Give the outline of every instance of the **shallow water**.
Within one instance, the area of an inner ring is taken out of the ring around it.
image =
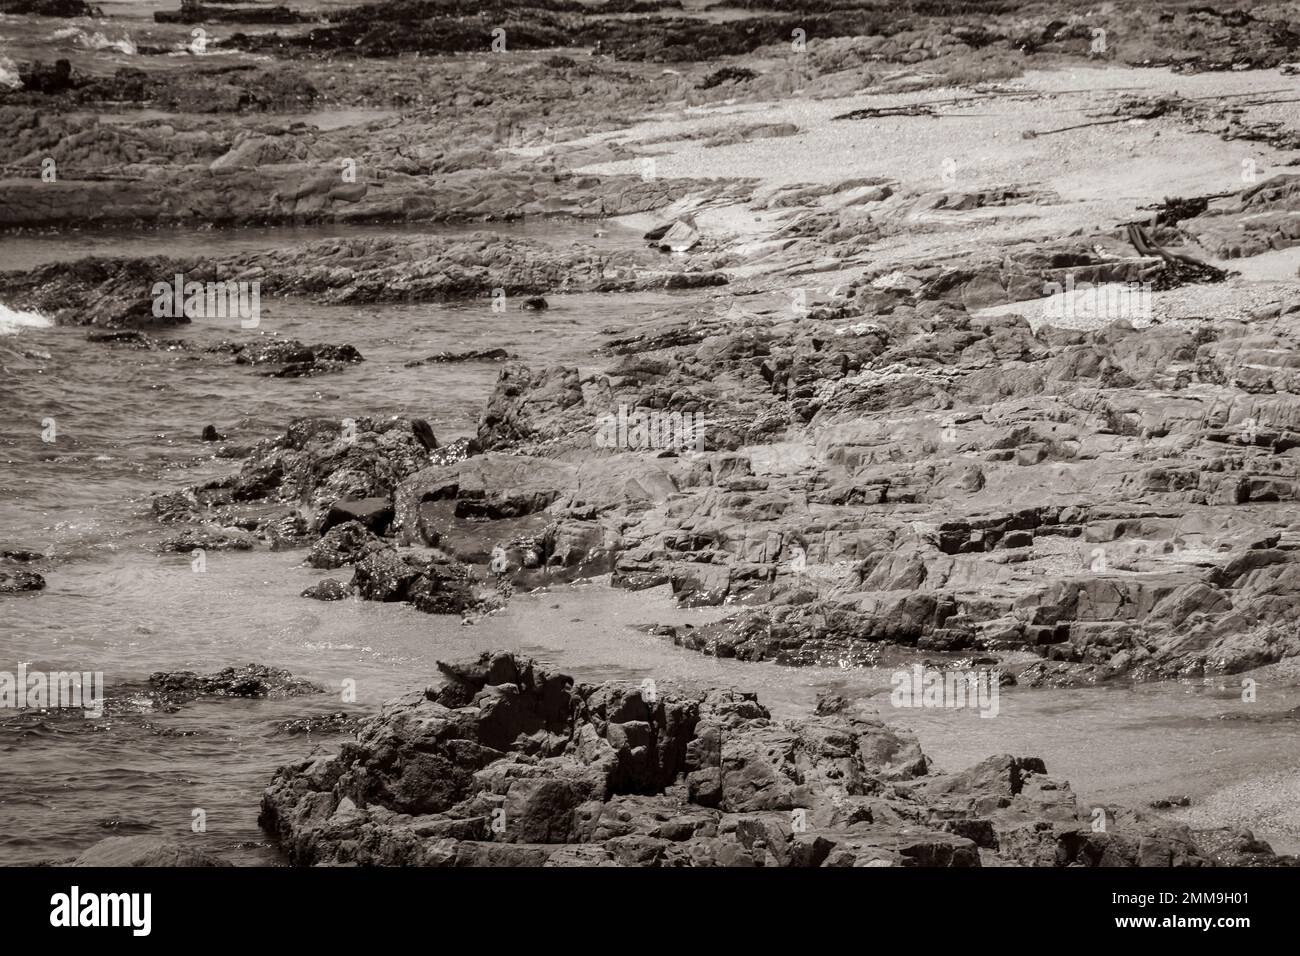
[[[306,379],[273,379],[201,350],[141,351],[89,343],[82,328],[23,328],[0,342],[0,548],[29,548],[52,556],[36,565],[49,582],[43,593],[0,597],[0,669],[103,671],[110,691],[160,670],[212,670],[256,660],[324,684],[326,694],[281,701],[210,700],[193,703],[174,714],[131,713],[92,720],[75,714],[1,711],[0,862],[14,864],[69,857],[113,833],[155,833],[198,841],[243,864],[280,861],[255,824],[260,793],[277,766],[337,745],[337,734],[288,735],[285,720],[343,712],[371,713],[381,701],[433,681],[436,661],[501,646],[535,655],[583,679],[693,681],[752,690],[780,717],[808,711],[821,690],[874,698],[890,719],[913,728],[940,769],[957,769],[997,752],[1042,755],[1052,772],[1074,781],[1086,799],[1138,805],[1157,797],[1189,793],[1204,823],[1243,820],[1282,850],[1300,848],[1300,818],[1259,769],[1293,780],[1300,764],[1294,709],[1300,705],[1300,668],[1272,668],[1256,704],[1241,704],[1235,681],[1062,691],[1002,691],[996,720],[965,712],[890,709],[890,670],[794,669],[707,659],[634,627],[651,622],[706,622],[725,611],[676,609],[663,589],[630,594],[593,582],[515,597],[508,608],[471,626],[397,605],[307,601],[299,591],[329,573],[302,568],[302,551],[207,554],[206,570],[196,574],[187,555],[158,555],[154,549],[164,532],[148,514],[149,496],[234,471],[238,462],[218,458],[198,434],[210,422],[240,446],[277,433],[296,416],[412,415],[427,418],[442,441],[471,432],[500,367],[488,362],[406,368],[405,361],[438,352],[502,346],[534,366],[561,363],[590,367],[599,331],[639,328],[696,300],[669,294],[551,296],[549,312],[493,311],[488,303],[330,307],[285,300],[263,301],[261,334],[356,345],[367,360],[339,372]],[[73,258],[105,242],[115,251],[233,248],[289,240],[282,230],[248,230],[235,234],[71,236],[47,247],[38,240],[0,241],[0,261]],[[234,328],[198,323],[161,334],[198,346],[251,335]],[[1217,793],[1239,794],[1256,781],[1259,793],[1226,807]],[[564,239],[564,228],[536,223],[528,228]],[[355,681],[356,703],[342,702],[343,681]],[[190,830],[196,808],[207,814],[204,833]],[[41,441],[46,419],[56,422],[55,442]]]

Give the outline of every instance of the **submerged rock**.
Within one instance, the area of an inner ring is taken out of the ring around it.
[[[86,336],[87,341],[104,344],[128,346],[137,349],[151,350],[158,347],[156,340],[139,330],[112,330],[91,332]]]
[[[0,594],[9,594],[30,591],[36,591],[44,589],[46,585],[45,579],[41,574],[30,571],[6,571],[0,570]]]
[[[27,563],[46,560],[47,556],[42,553],[27,549],[5,549],[0,551],[0,559],[20,563]]]
[[[117,836],[103,839],[86,850],[68,865],[76,867],[222,867],[231,865],[209,851],[152,836]]]
[[[334,601],[347,599],[352,593],[350,587],[337,579],[324,579],[318,583],[303,590],[300,596],[323,601]]]
[[[214,674],[202,675],[190,671],[156,672],[148,678],[149,693],[158,701],[167,705],[174,706],[203,697],[234,697],[278,699],[323,693],[325,688],[315,683],[293,676],[289,671],[268,666],[250,663],[241,667],[228,667]]]
[[[160,546],[161,550],[168,552],[188,553],[194,550],[213,551],[245,551],[252,550],[255,543],[253,537],[247,533],[214,527],[203,527],[184,530],[181,534],[164,540]]]
[[[406,362],[404,367],[416,367],[427,364],[456,363],[484,361],[503,361],[516,358],[513,354],[502,348],[491,348],[459,352],[443,352],[420,359]]]

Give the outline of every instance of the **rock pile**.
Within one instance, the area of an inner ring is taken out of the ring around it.
[[[263,796],[261,822],[297,865],[428,866],[836,866],[1123,865],[1292,864],[1246,833],[1200,832],[1151,823],[1136,813],[1101,808],[1105,825],[1034,757],[994,756],[959,774],[934,774],[914,738],[833,697],[821,700],[816,714],[794,722],[774,721],[753,694],[614,683],[586,685],[509,653],[495,652],[457,663],[439,663],[443,683],[390,702],[335,756],[317,757],[281,769]]]

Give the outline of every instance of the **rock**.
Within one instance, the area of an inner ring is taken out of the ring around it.
[[[847,701],[825,702],[816,715],[793,721],[775,722],[752,694],[696,688],[581,684],[507,651],[439,665],[442,683],[387,703],[335,757],[315,757],[281,768],[263,795],[260,822],[298,865],[557,866],[979,866],[982,851],[1003,862],[1046,865],[1205,865],[1209,860],[1188,830],[1149,823],[1136,814],[1117,814],[1104,834],[1093,834],[1088,810],[1034,758],[994,757],[958,775],[933,774],[913,738]],[[1233,843],[1259,863],[1286,863],[1244,836]]]
[[[255,541],[248,533],[209,526],[205,527],[186,529],[178,535],[164,540],[160,546],[161,551],[184,553],[188,554],[194,550],[213,551],[252,551]]]
[[[0,0],[0,13],[15,15],[32,15],[69,18],[84,17],[103,17],[102,12],[97,8],[80,0]]]
[[[286,24],[312,21],[314,17],[294,11],[284,6],[230,7],[203,4],[193,0],[181,0],[180,11],[155,11],[154,18],[156,23],[209,23],[220,22],[274,24]]]
[[[1244,829],[1221,828],[1212,830],[1198,830],[1195,837],[1203,851],[1215,866],[1250,867],[1286,865],[1295,858],[1278,858],[1267,843],[1257,839],[1251,831]]]
[[[323,693],[324,687],[301,678],[296,678],[288,671],[263,665],[247,664],[241,668],[229,667],[210,675],[200,675],[190,671],[156,672],[148,680],[149,691],[156,699],[169,705],[174,705],[203,697],[237,697],[278,699]]]
[[[351,596],[351,591],[348,585],[335,579],[325,579],[320,582],[303,590],[300,596],[323,601],[330,601],[343,600]]]
[[[203,430],[201,437],[202,441],[207,442],[224,441],[226,436],[218,432],[214,425],[208,424]]]
[[[391,500],[384,496],[352,500],[338,500],[331,504],[321,528],[323,532],[347,522],[357,522],[373,534],[380,535],[386,533],[393,518],[393,506]]]
[[[425,419],[413,419],[411,423],[412,427],[412,432],[417,441],[424,447],[426,451],[432,452],[439,447],[438,442],[431,427]]]
[[[41,553],[27,549],[5,549],[0,551],[0,559],[21,563],[26,563],[45,560],[47,556]]]
[[[239,474],[154,500],[155,513],[167,521],[222,519],[230,523],[248,524],[249,503],[272,501],[292,502],[298,517],[290,520],[296,525],[317,513],[326,530],[334,524],[352,518],[349,508],[376,527],[383,527],[385,506],[375,501],[359,505],[367,499],[388,499],[399,481],[435,460],[425,443],[431,435],[417,432],[419,420],[393,419],[379,421],[363,418],[355,420],[296,419],[282,436],[261,442],[248,452]],[[268,524],[282,520],[267,518],[265,508],[252,510],[260,530],[269,533]],[[327,525],[325,513],[337,503],[341,506]],[[299,537],[310,530],[302,525],[293,532]],[[447,449],[447,458],[455,458],[458,449]]]
[[[37,591],[45,588],[46,583],[42,575],[29,571],[0,571],[0,594],[9,594],[30,591]]]
[[[687,263],[655,261],[641,251],[602,253],[518,238],[480,234],[457,238],[438,236],[393,236],[319,241],[298,246],[191,259],[151,257],[87,258],[71,270],[63,263],[48,264],[0,278],[0,292],[65,324],[141,327],[190,323],[186,314],[155,315],[152,298],[144,294],[158,275],[185,274],[187,281],[220,282],[226,276],[257,270],[260,296],[291,295],[325,303],[444,302],[490,296],[506,287],[535,309],[550,290],[627,291],[724,284],[727,275]],[[355,201],[336,192],[337,173],[323,177],[317,171],[302,189],[275,190],[282,183],[256,165],[247,170],[221,170],[195,185],[194,177],[154,186],[155,210],[143,183],[117,183],[117,192],[98,195],[94,184],[77,184],[79,212],[102,226],[135,213],[146,219],[191,218],[205,206],[214,218],[231,215],[230,205],[247,205],[236,217],[286,221],[323,218],[322,203]],[[232,355],[236,363],[272,373],[276,367],[302,366],[320,372],[340,372],[364,358],[352,345],[306,343],[266,336],[252,341],[225,341],[207,351]],[[62,216],[37,194],[25,195],[20,184],[11,205],[0,211],[0,224],[28,226],[59,224]],[[409,192],[421,219],[433,216],[426,176],[404,176],[384,188]],[[188,183],[193,204],[186,208],[166,205],[160,194],[179,194]],[[40,81],[56,85],[72,81],[57,74]],[[316,203],[312,214],[298,214],[298,207]]]
[[[679,220],[674,223],[660,236],[654,238],[655,246],[663,251],[679,253],[687,252],[699,243],[701,238],[693,223],[686,220]]]
[[[537,437],[554,426],[552,421],[557,413],[583,406],[583,394],[576,368],[554,368],[535,373],[519,363],[508,363],[501,371],[493,393],[479,425],[477,438],[481,447],[488,449],[503,447],[521,440]]]
[[[393,550],[381,550],[369,554],[357,563],[350,586],[364,600],[391,602],[408,602],[425,613],[462,613],[481,604],[485,600],[474,592],[469,575],[464,567],[448,560],[440,560],[413,553],[400,554]]]
[[[424,566],[424,561],[415,555],[403,556],[392,550],[386,549],[369,555],[359,562],[355,570],[352,584],[364,600],[391,601],[403,601],[408,599],[412,585],[421,577]]]
[[[372,553],[382,550],[386,545],[358,520],[347,520],[330,528],[312,547],[304,563],[312,567],[323,569],[334,569],[359,562]]]
[[[155,340],[143,332],[136,330],[115,330],[113,331],[98,331],[89,333],[86,337],[87,341],[113,345],[124,345],[139,349],[152,349],[157,347]]]
[[[70,865],[76,867],[124,868],[129,867],[221,867],[230,865],[206,850],[150,836],[119,836],[106,838],[94,844],[77,857]]]
[[[491,348],[459,352],[443,352],[431,355],[423,359],[413,360],[405,363],[405,367],[415,367],[426,364],[455,363],[486,361],[503,361],[517,358],[513,354],[502,348]]]

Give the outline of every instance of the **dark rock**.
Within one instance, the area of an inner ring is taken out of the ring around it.
[[[356,715],[339,712],[328,714],[316,715],[288,720],[280,724],[279,732],[291,736],[321,734],[335,735],[344,734],[354,734],[358,728],[362,718]]]
[[[28,571],[0,571],[0,594],[8,594],[29,591],[35,591],[44,589],[46,585],[44,578],[39,573]]]
[[[300,596],[323,601],[332,601],[343,600],[351,596],[351,591],[348,585],[335,579],[325,579],[320,582],[303,590]]]
[[[304,563],[309,566],[322,569],[334,569],[356,563],[370,554],[383,549],[385,545],[360,522],[355,520],[347,520],[330,528],[312,547]]]
[[[473,592],[470,577],[464,567],[449,561],[436,559],[413,553],[400,554],[392,549],[372,552],[357,563],[351,585],[363,600],[390,602],[408,602],[422,612],[443,614],[462,613],[479,605],[483,600]]]
[[[200,675],[190,671],[168,672],[156,672],[149,677],[148,684],[151,693],[156,699],[169,705],[175,705],[203,697],[233,697],[278,699],[323,693],[324,689],[319,685],[301,678],[296,678],[288,671],[263,665],[247,664],[240,668],[228,667],[214,674]]]
[[[115,345],[124,345],[139,349],[152,349],[157,347],[156,341],[145,333],[138,330],[113,330],[111,331],[97,331],[89,333],[86,337],[87,341]]]
[[[711,89],[724,83],[741,83],[753,79],[758,75],[752,70],[738,67],[728,66],[715,71],[700,81],[696,88],[703,89]]]
[[[439,447],[437,440],[432,428],[426,420],[422,419],[414,419],[411,421],[413,434],[418,442],[428,451],[433,451]]]
[[[243,532],[213,527],[188,528],[177,536],[166,539],[160,544],[160,550],[167,552],[189,553],[194,550],[215,551],[245,551],[252,550],[255,542],[251,536]]]
[[[38,61],[32,64],[27,71],[19,73],[24,89],[45,94],[57,94],[70,89],[74,85],[70,61],[62,58],[55,61],[52,68]]]
[[[1209,861],[1186,829],[1148,823],[1135,814],[1117,814],[1105,834],[1092,833],[1089,812],[1033,758],[993,757],[959,775],[932,775],[915,740],[844,700],[825,705],[814,717],[776,723],[751,694],[627,683],[581,684],[507,652],[487,652],[473,659],[439,665],[443,683],[388,703],[381,715],[366,719],[336,757],[316,757],[280,769],[263,796],[260,821],[298,865],[476,866],[557,865],[692,866],[979,866],[982,851],[1004,862],[1044,865],[1204,865]],[[1258,863],[1286,863],[1263,845],[1241,836],[1231,845]]]
[[[339,500],[331,504],[320,530],[326,531],[338,525],[348,522],[357,522],[375,535],[384,535],[393,519],[393,506],[391,500],[385,497],[374,497],[355,500]]]
[[[97,8],[80,0],[0,0],[0,13],[15,15],[31,15],[68,18],[87,17],[103,17],[102,12]]]
[[[405,363],[405,367],[416,367],[426,364],[474,362],[479,361],[503,361],[515,358],[513,354],[502,348],[492,348],[460,352],[441,352],[423,359],[413,360]]]
[[[153,16],[156,23],[179,23],[183,24],[206,23],[285,24],[310,22],[316,18],[281,5],[238,6],[210,5],[201,3],[196,0],[182,0],[179,11],[156,11]]]
[[[24,549],[6,549],[0,551],[0,558],[9,561],[21,563],[27,563],[45,560],[47,555],[35,551]]]

